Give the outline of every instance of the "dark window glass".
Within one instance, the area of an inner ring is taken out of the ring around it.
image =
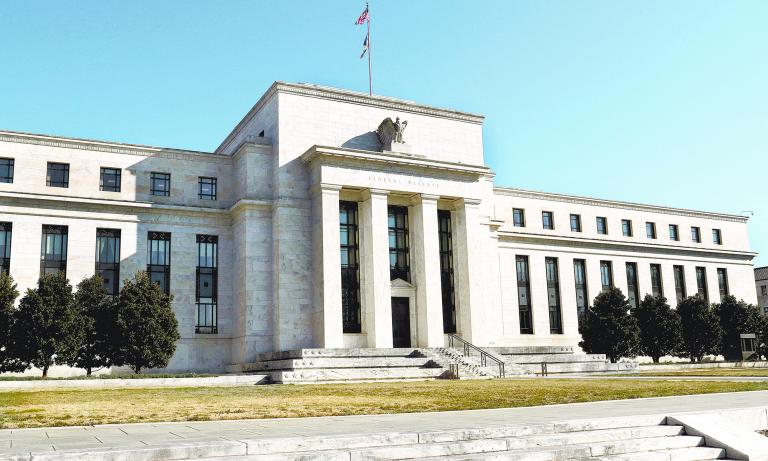
[[[520,209],[516,208],[514,209],[513,210],[513,225],[516,227],[524,227],[525,225],[525,214],[523,209]]]
[[[12,233],[12,223],[8,222],[2,222],[0,225],[0,271],[7,274],[10,273],[11,247]]]
[[[440,258],[441,282],[442,293],[443,323],[445,333],[456,333],[457,329],[454,277],[451,213],[446,210],[438,210],[438,217],[439,250]]]
[[[342,316],[344,333],[361,333],[361,312],[360,289],[359,259],[358,204],[355,202],[341,201],[339,207],[340,233],[341,272],[342,294]]]
[[[217,319],[218,271],[218,236],[196,235],[198,258],[198,263],[196,271],[196,291],[197,319],[195,332],[199,334],[218,334]]]
[[[554,228],[554,222],[553,213],[548,211],[543,211],[542,214],[542,219],[543,229],[549,230],[553,230]]]
[[[150,191],[151,195],[160,196],[170,196],[170,187],[171,175],[167,173],[152,172],[150,180],[151,182],[150,187]]]
[[[613,287],[613,282],[612,263],[609,261],[601,261],[600,264],[601,277],[601,281],[603,292]]]
[[[661,266],[658,264],[651,264],[650,267],[651,277],[652,295],[655,297],[659,297],[663,296],[663,283],[662,279]]]
[[[52,187],[56,187],[67,188],[69,181],[69,164],[61,163],[56,163],[48,162],[46,185]]]
[[[692,241],[696,243],[701,243],[701,239],[700,228],[698,227],[691,227],[691,233]]]
[[[669,227],[669,232],[670,240],[677,241],[679,241],[679,233],[678,226],[675,224],[670,224]]]
[[[687,297],[685,279],[684,271],[684,267],[680,265],[675,265],[673,268],[675,282],[676,294],[676,298],[678,304]]]
[[[63,272],[66,276],[67,251],[68,241],[68,226],[43,225],[42,243],[41,252],[41,275]]]
[[[0,158],[0,183],[13,183],[14,171],[14,159],[4,158]]]
[[[628,237],[632,237],[633,235],[632,221],[631,220],[623,219],[622,222],[622,232],[623,236]]]
[[[121,192],[121,170],[116,168],[101,168],[100,181],[100,191]]]
[[[585,320],[586,316],[588,303],[587,301],[588,293],[586,271],[586,264],[585,260],[578,259],[574,259],[574,274],[576,298],[577,312],[579,324],[581,326]]]
[[[637,267],[636,263],[627,262],[626,265],[626,273],[628,289],[628,299],[631,307],[636,308],[639,303],[639,297],[638,282]]]
[[[119,294],[119,279],[121,231],[117,229],[97,229],[96,238],[96,265],[95,272],[103,278],[104,285],[110,295],[115,296]]]
[[[518,292],[520,331],[521,334],[533,334],[532,309],[530,298],[530,287],[528,257],[526,256],[516,256],[516,265]]]
[[[580,215],[576,214],[571,214],[570,217],[570,223],[571,231],[576,232],[582,232],[581,217]]]
[[[206,200],[210,200],[214,201],[217,200],[217,178],[207,177],[199,177],[199,199]]]
[[[656,239],[657,237],[656,230],[656,226],[654,222],[646,222],[646,234],[648,239]]]
[[[557,258],[546,257],[545,261],[549,314],[550,334],[563,334],[560,296],[559,277],[558,262]]]
[[[389,241],[390,268],[390,273],[391,281],[398,278],[410,282],[409,251],[408,218],[408,208],[400,206],[388,206],[388,213]]]
[[[597,233],[600,234],[605,235],[608,233],[607,226],[607,219],[604,217],[597,217],[596,219]]]
[[[707,283],[706,268],[702,267],[696,267],[697,289],[697,294],[702,297],[705,301],[709,302]]]
[[[720,298],[722,303],[725,297],[729,295],[729,286],[728,282],[727,269],[723,268],[718,268],[717,271],[719,288]]]
[[[717,245],[722,245],[722,237],[721,230],[719,229],[712,229],[712,231],[713,243]]]
[[[150,231],[148,234],[148,266],[147,270],[151,281],[158,284],[165,295],[170,293],[171,246],[171,233],[167,232],[158,232]]]

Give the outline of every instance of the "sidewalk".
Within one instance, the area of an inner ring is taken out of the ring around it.
[[[0,430],[0,461],[8,459],[30,459],[30,453],[57,455],[64,455],[70,451],[79,453],[96,451],[159,447],[227,445],[231,441],[284,437],[311,437],[350,434],[437,431],[467,428],[481,428],[505,425],[527,425],[569,420],[693,412],[710,412],[743,408],[768,407],[768,391],[683,396],[518,408],[429,413],[286,419],[200,422],[105,425],[104,426]],[[78,458],[72,453],[72,459]]]

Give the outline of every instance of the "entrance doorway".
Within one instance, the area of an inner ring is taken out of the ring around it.
[[[410,326],[409,297],[391,297],[392,317],[393,347],[398,348],[406,348],[411,347]]]

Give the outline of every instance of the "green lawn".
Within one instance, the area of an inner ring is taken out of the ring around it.
[[[698,377],[727,376],[736,377],[768,377],[768,368],[712,368],[692,369],[676,371],[642,371],[642,367],[640,372],[631,374],[633,376],[650,376],[677,377],[689,376]]]
[[[705,393],[768,390],[768,383],[691,382],[626,380],[529,379],[523,380],[449,381],[402,382],[324,385],[281,385],[241,387],[81,390],[11,391],[0,392],[0,428],[36,427],[136,422],[213,420],[371,414],[498,408]]]

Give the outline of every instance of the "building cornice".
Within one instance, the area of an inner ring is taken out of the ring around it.
[[[376,95],[372,96],[365,93],[317,85],[300,83],[291,83],[276,81],[270,87],[260,98],[222,142],[214,152],[220,153],[226,149],[243,127],[247,125],[269,100],[277,93],[290,94],[381,108],[472,123],[482,124],[485,116],[455,110],[439,108],[420,104],[412,101]]]
[[[724,221],[743,222],[747,222],[750,217],[723,213],[708,212],[660,206],[610,200],[561,194],[502,187],[494,187],[494,194],[514,197],[554,201],[584,205],[624,209],[691,217]]]
[[[380,152],[323,146],[313,146],[300,157],[303,162],[308,164],[318,161],[326,163],[354,161],[377,163],[385,163],[389,165],[417,169],[427,169],[433,171],[437,170],[449,173],[479,177],[488,174],[490,169],[484,166],[442,161],[429,159],[391,152]]]
[[[219,161],[230,162],[230,157],[222,155],[206,152],[177,149],[110,142],[77,138],[64,137],[9,131],[0,131],[0,142],[18,143],[60,148],[67,148],[112,153],[150,157],[157,157],[173,159],[187,159],[191,156],[195,156],[197,160],[209,161],[214,162]]]

